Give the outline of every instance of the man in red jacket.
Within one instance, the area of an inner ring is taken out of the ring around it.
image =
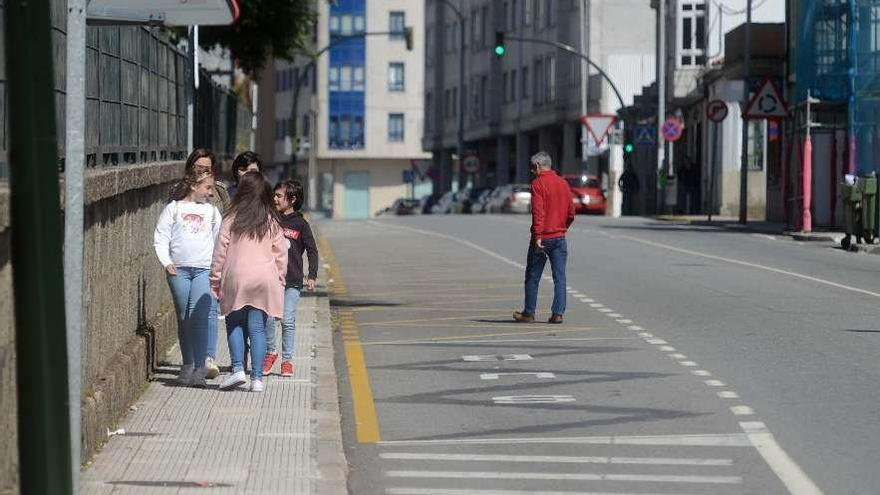
[[[514,313],[513,317],[515,321],[525,323],[534,323],[539,283],[547,260],[549,258],[554,284],[554,296],[551,308],[553,313],[547,323],[561,324],[566,306],[566,284],[565,267],[567,259],[567,246],[565,235],[575,216],[575,210],[569,185],[552,168],[552,161],[549,155],[542,151],[531,157],[531,172],[533,176],[531,187],[532,221],[530,242],[525,273],[525,298],[523,311]]]

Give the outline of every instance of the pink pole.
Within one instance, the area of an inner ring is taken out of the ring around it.
[[[811,208],[812,159],[812,142],[809,133],[805,136],[802,166],[803,167],[802,174],[803,205],[802,220],[803,232],[811,232],[812,228],[810,208]]]
[[[849,144],[849,153],[848,174],[854,175],[857,173],[856,156],[856,139],[853,132],[850,137]]]

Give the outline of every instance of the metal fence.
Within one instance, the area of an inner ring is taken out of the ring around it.
[[[160,29],[135,26],[88,26],[86,42],[86,118],[85,143],[88,167],[97,167],[142,163],[184,158],[187,146],[187,91],[187,57]],[[194,123],[194,146],[211,148],[219,157],[226,158],[248,144],[252,114],[244,102],[233,93],[213,82],[206,72],[202,71],[201,84],[196,96]],[[58,157],[63,167],[65,135],[66,39],[67,0],[51,0],[52,30]],[[2,22],[6,3],[0,0],[0,138],[0,178],[8,177],[8,147],[8,130],[5,55]]]

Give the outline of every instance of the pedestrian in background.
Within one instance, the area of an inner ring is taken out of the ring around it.
[[[244,363],[245,332],[250,340],[251,372],[251,392],[262,392],[264,388],[261,365],[266,354],[266,329],[272,318],[281,318],[283,313],[284,286],[287,267],[287,254],[288,244],[282,232],[274,206],[272,187],[261,173],[252,171],[244,174],[238,179],[237,190],[228,213],[221,226],[214,253],[210,276],[211,288],[220,301],[220,312],[225,315],[228,342],[232,363],[232,374],[219,386],[223,390],[233,389],[245,383]]]
[[[309,224],[300,212],[303,202],[303,185],[297,180],[286,180],[276,185],[274,191],[274,203],[281,217],[280,221],[284,236],[289,242],[284,298],[284,306],[282,322],[282,352],[281,375],[285,377],[293,376],[294,368],[292,360],[295,346],[295,330],[296,310],[303,286],[303,254],[307,253],[309,270],[305,286],[306,290],[313,291],[316,283],[318,262],[318,252],[314,237]],[[270,329],[267,333],[267,352],[263,365],[263,373],[268,375],[278,357],[275,332]]]
[[[252,171],[263,173],[263,165],[261,159],[258,154],[249,150],[240,153],[233,158],[232,169],[232,177],[233,183],[228,189],[229,196],[234,198],[238,189],[240,178],[246,173]]]
[[[221,215],[225,215],[231,201],[226,184],[220,179],[221,171],[214,154],[209,150],[202,148],[197,148],[191,152],[186,161],[185,174],[194,170],[205,173],[210,173],[214,179],[214,191],[209,201],[217,208]],[[219,376],[219,369],[216,358],[216,352],[218,333],[219,302],[212,295],[212,304],[208,316],[208,346],[205,366],[207,370],[207,378],[212,379]]]
[[[567,245],[565,234],[576,216],[570,186],[552,168],[552,160],[546,152],[541,151],[532,156],[530,162],[530,171],[533,177],[531,184],[531,202],[532,214],[531,237],[527,254],[527,262],[525,272],[525,297],[523,310],[512,315],[515,321],[525,323],[534,323],[539,284],[547,260],[549,259],[554,283],[554,295],[551,308],[552,314],[547,323],[561,324],[566,307],[566,279],[565,268],[567,260]]]
[[[213,304],[209,284],[209,273],[215,241],[222,219],[220,212],[209,201],[214,185],[212,173],[192,170],[184,178],[181,185],[175,188],[171,201],[167,204],[159,218],[154,233],[154,249],[166,273],[178,320],[178,337],[183,363],[177,379],[179,384],[205,387],[208,371],[205,366],[208,348],[208,326],[210,309]]]

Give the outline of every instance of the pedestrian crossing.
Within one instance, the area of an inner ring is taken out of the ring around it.
[[[784,493],[784,489],[776,480],[755,471],[756,452],[741,434],[717,435],[669,435],[633,437],[581,437],[553,439],[474,439],[470,442],[381,442],[378,454],[384,480],[385,495],[660,495],[729,495],[747,493]]]

